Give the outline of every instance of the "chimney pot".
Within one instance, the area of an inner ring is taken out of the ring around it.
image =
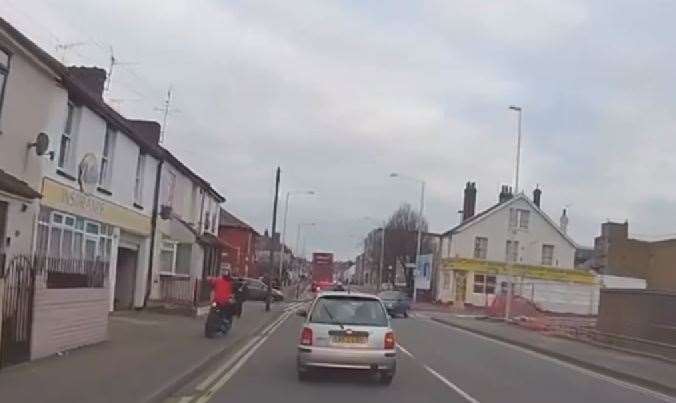
[[[154,121],[142,120],[127,120],[128,123],[134,131],[150,141],[155,144],[158,144],[160,139],[161,127],[159,123]]]
[[[501,185],[501,190],[499,194],[499,203],[503,203],[513,198],[512,189],[510,186],[506,185]]]
[[[562,212],[562,214],[560,218],[560,227],[562,231],[564,234],[567,233],[567,228],[569,220],[568,218],[566,209],[564,208]]]
[[[67,69],[70,76],[85,87],[89,93],[101,99],[102,99],[107,74],[105,70],[97,67],[76,66],[72,66]]]
[[[464,192],[463,209],[463,222],[475,215],[476,199],[476,189],[475,182],[467,182]]]
[[[533,201],[535,205],[539,208],[540,208],[541,198],[542,191],[537,187],[536,188],[533,192]]]

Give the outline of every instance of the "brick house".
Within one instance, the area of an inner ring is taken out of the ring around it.
[[[263,274],[257,271],[255,248],[256,239],[260,236],[256,230],[226,210],[221,208],[218,235],[219,239],[229,246],[221,251],[221,268],[229,264],[234,274],[242,276],[256,278]]]

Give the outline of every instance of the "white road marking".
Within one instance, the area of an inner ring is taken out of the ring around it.
[[[427,365],[423,365],[425,369],[433,375],[442,382],[459,394],[469,402],[472,403],[479,403],[479,401],[468,394],[456,385]]]
[[[420,363],[427,371],[438,379],[447,386],[453,390],[460,395],[470,403],[481,403],[476,399],[474,398],[452,382],[427,365]],[[398,343],[397,345],[400,350],[408,356],[414,360],[418,361],[415,356],[400,344]]]
[[[190,402],[193,398],[192,396],[184,396],[179,399],[177,403],[186,403]]]
[[[194,403],[205,403],[209,401],[224,384],[228,382],[249,359],[267,340],[282,323],[292,315],[291,310],[289,310],[280,317],[267,332],[264,336],[260,337],[254,345],[228,370],[202,395]]]
[[[606,375],[596,372],[556,358],[522,347],[498,340],[449,325],[443,324],[430,319],[424,319],[424,321],[446,328],[451,328],[459,332],[515,350],[543,360],[549,361],[584,374],[616,385],[637,392],[647,395],[662,401],[674,403],[676,399],[672,397],[659,392]]]
[[[269,325],[258,335],[254,337],[246,344],[241,348],[229,359],[209,376],[196,386],[195,390],[201,392],[206,390],[215,380],[217,378],[243,356],[247,350],[251,348],[254,344],[258,342],[263,335],[268,334],[275,325],[283,319],[283,316],[281,316]],[[290,312],[295,306],[290,306],[284,312]]]

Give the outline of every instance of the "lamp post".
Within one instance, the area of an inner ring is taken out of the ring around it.
[[[421,251],[422,234],[423,218],[424,204],[425,182],[424,180],[419,179],[407,176],[397,173],[391,173],[389,177],[406,179],[414,181],[421,185],[420,201],[418,221],[417,242],[415,264],[416,262],[416,273],[414,273],[413,282],[413,290],[412,301],[415,305],[417,294],[415,280],[415,274],[420,270],[419,263]]]
[[[280,286],[282,281],[282,277],[284,250],[285,238],[287,219],[288,213],[289,199],[291,195],[302,195],[300,194],[309,195],[313,195],[316,193],[311,190],[307,190],[303,191],[288,191],[286,194],[284,214],[283,221],[281,238],[280,243],[280,258],[278,271],[278,275]]]
[[[300,253],[301,252],[300,245],[300,244],[302,229],[307,226],[314,226],[317,224],[314,222],[308,222],[306,223],[300,223],[298,224],[296,241],[295,244],[295,250]],[[303,257],[304,259],[304,255],[300,255]]]
[[[507,248],[506,261],[508,276],[508,281],[507,296],[505,306],[505,311],[504,320],[509,322],[511,311],[511,303],[513,292],[513,262],[518,255],[518,250],[516,249],[514,235],[515,237],[517,222],[514,228],[511,227],[511,216],[508,220],[508,242],[509,248]],[[517,142],[514,178],[514,195],[518,194],[519,182],[520,156],[521,143],[522,111],[522,107],[513,105],[510,105],[508,110],[517,112],[518,116],[517,127]]]

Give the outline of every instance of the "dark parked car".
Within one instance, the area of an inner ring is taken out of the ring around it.
[[[406,319],[408,316],[407,312],[410,308],[410,300],[407,294],[401,291],[384,291],[378,294],[378,296],[382,301],[386,308],[389,314],[393,317],[397,315],[401,315]]]
[[[250,278],[244,278],[247,282],[248,286],[248,296],[247,300],[260,301],[265,301],[266,297],[267,289],[267,285],[262,281],[256,279]],[[284,298],[282,292],[278,290],[273,288],[272,291],[272,297],[273,301],[282,301]]]

